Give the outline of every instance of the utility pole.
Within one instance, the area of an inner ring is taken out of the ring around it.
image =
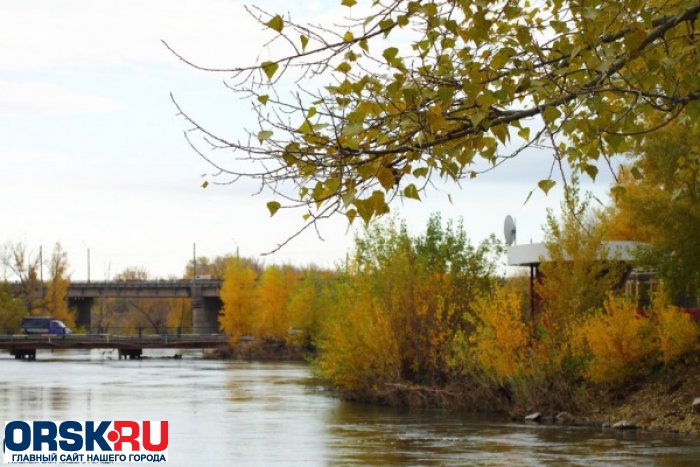
[[[196,280],[197,272],[196,253],[196,243],[193,243],[193,281]]]
[[[43,300],[44,294],[44,289],[43,268],[43,246],[40,246],[39,258],[40,266],[40,296]]]

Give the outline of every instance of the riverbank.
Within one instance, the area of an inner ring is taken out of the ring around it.
[[[601,404],[593,408],[596,412],[592,418],[597,423],[608,425],[624,420],[646,430],[678,432],[700,436],[700,412],[695,412],[692,406],[694,399],[700,397],[700,359],[695,356],[693,362],[665,367],[654,373],[631,384],[624,390],[608,394]]]
[[[700,358],[695,358],[691,361],[660,368],[654,373],[637,379],[621,388],[613,390],[600,387],[580,388],[569,391],[578,394],[567,403],[560,392],[549,394],[543,392],[535,401],[527,402],[517,399],[511,390],[477,385],[468,388],[467,383],[444,388],[432,388],[413,385],[395,384],[388,385],[372,394],[346,394],[347,398],[376,404],[415,407],[447,407],[473,412],[488,412],[507,416],[516,421],[527,421],[544,424],[589,426],[616,429],[636,429],[679,433],[700,436],[700,412],[694,410],[693,401],[700,396]]]
[[[337,392],[340,398],[381,406],[421,408],[451,408],[476,413],[490,413],[509,417],[513,420],[524,420],[528,415],[539,414],[530,421],[544,424],[589,426],[631,429],[684,433],[700,437],[700,413],[694,412],[692,405],[694,399],[700,397],[700,358],[692,357],[685,361],[658,368],[653,374],[638,378],[622,387],[613,390],[592,386],[584,388],[556,388],[550,384],[534,397],[523,398],[510,388],[487,386],[466,381],[440,388],[404,383],[393,383],[375,387],[370,393]],[[276,340],[251,340],[220,348],[208,354],[208,358],[256,361],[312,361],[317,355],[314,348],[292,345]]]

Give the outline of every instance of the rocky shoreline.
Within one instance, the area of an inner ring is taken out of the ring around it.
[[[591,398],[594,402],[590,403],[588,412],[570,413],[563,411],[555,414],[533,411],[515,418],[535,423],[548,423],[566,425],[594,426],[619,430],[638,430],[671,432],[700,436],[700,360],[687,363],[681,363],[661,369],[656,373],[636,381],[625,388],[612,391],[599,390]]]

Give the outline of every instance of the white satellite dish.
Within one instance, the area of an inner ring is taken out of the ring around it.
[[[514,220],[512,216],[507,215],[504,222],[504,234],[506,245],[510,246],[516,243],[516,225]]]

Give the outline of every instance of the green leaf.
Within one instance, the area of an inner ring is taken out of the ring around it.
[[[257,97],[257,100],[264,105],[266,105],[269,100],[269,95],[261,95]]]
[[[362,179],[362,180],[366,180],[370,178],[376,174],[377,172],[376,167],[370,164],[365,164],[358,167],[357,170],[358,173]]]
[[[278,70],[279,66],[277,63],[266,61],[261,64],[261,67],[263,71],[266,75],[269,81],[270,80],[271,80],[277,70]]]
[[[209,183],[206,179],[205,182],[204,180],[201,186],[203,188],[208,188],[206,187],[210,184]]]
[[[313,129],[311,125],[307,119],[305,119],[303,124],[299,127],[298,131],[304,134],[309,134],[309,135],[313,133]]]
[[[343,40],[346,42],[351,42],[354,38],[354,36],[352,32],[347,30],[343,36]]]
[[[308,45],[309,39],[308,37],[304,35],[300,35],[300,40],[302,48],[302,51],[304,51]]]
[[[341,3],[341,5],[348,7],[350,7],[354,6],[357,2],[356,0],[342,0]]]
[[[595,165],[589,164],[587,164],[583,166],[583,170],[594,182],[599,170],[598,169]]]
[[[279,15],[275,15],[274,17],[270,19],[271,20],[266,23],[265,23],[268,27],[278,32],[280,34],[284,27],[284,22],[281,16]]]
[[[414,184],[409,184],[404,190],[404,195],[408,198],[418,200],[420,201],[420,197],[417,189]]]
[[[346,214],[349,223],[352,224],[357,215],[357,211],[355,209],[351,209],[346,212]]]
[[[538,187],[546,194],[556,185],[556,181],[549,179],[543,179],[545,180],[540,180],[538,183]]]
[[[273,201],[271,201],[267,203],[267,207],[269,211],[271,216],[274,216],[276,212],[280,209],[281,206],[279,202]]]
[[[273,131],[267,130],[263,130],[259,132],[257,136],[260,143],[261,143],[268,139],[273,135]]]
[[[419,167],[413,171],[413,174],[416,178],[425,177],[428,175],[429,169],[426,167]]]
[[[398,48],[394,47],[389,47],[383,51],[382,56],[388,61],[386,62],[391,62],[395,59],[399,52]]]
[[[551,106],[548,106],[543,110],[542,115],[544,120],[547,124],[551,124],[553,122],[558,118],[561,116],[561,112],[555,107]]]
[[[331,178],[325,181],[325,195],[328,196],[332,195],[337,193],[338,189],[340,186],[340,179],[338,178]]]

